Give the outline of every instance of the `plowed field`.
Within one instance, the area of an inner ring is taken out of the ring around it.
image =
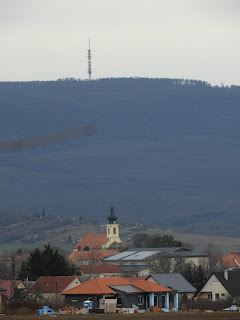
[[[152,313],[148,313],[140,314],[123,314],[91,315],[57,315],[49,316],[45,315],[41,316],[37,315],[19,315],[9,316],[1,315],[0,320],[39,320],[37,319],[46,320],[52,319],[61,320],[80,320],[84,319],[89,320],[125,320],[123,319],[130,320],[157,320],[155,319],[164,320],[223,320],[227,319],[232,320],[240,320],[240,312],[229,312],[231,313],[223,312],[216,312],[212,313],[204,312],[196,312],[162,313]]]

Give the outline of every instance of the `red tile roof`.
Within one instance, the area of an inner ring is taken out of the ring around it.
[[[100,260],[104,259],[104,258],[115,254],[119,252],[116,250],[93,250],[89,251],[72,251],[68,257],[69,260],[73,262],[75,259],[80,260]]]
[[[122,272],[119,266],[110,264],[96,264],[94,265],[84,265],[80,266],[80,270],[85,274],[90,274],[107,273],[122,273]]]
[[[17,260],[24,260],[28,259],[30,255],[27,253],[24,254],[15,256],[14,257],[15,262]],[[0,260],[1,261],[5,261],[10,262],[12,261],[12,257],[2,257],[1,255]]]
[[[0,288],[6,289],[7,290],[2,293],[4,294],[8,297],[10,297],[12,289],[12,285],[13,281],[11,280],[0,280]],[[18,285],[23,281],[19,280],[14,280],[14,286],[16,287],[20,286]]]
[[[94,278],[74,288],[68,290],[64,292],[61,293],[64,294],[96,294],[112,294],[116,293],[116,292],[108,287],[108,286],[115,285],[127,285],[131,284],[147,292],[161,292],[172,291],[172,289],[156,284],[146,280],[138,280],[132,281],[125,278],[119,277],[108,277],[104,278]]]
[[[109,277],[105,278],[94,278],[76,287],[63,292],[63,294],[102,294],[115,293],[115,291],[114,291],[107,286],[110,285],[121,285],[130,284],[129,280],[125,279],[121,277]]]
[[[231,253],[226,255],[222,255],[222,257],[221,261],[218,262],[225,267],[230,268],[235,268],[240,266],[240,253],[238,252],[233,252]]]
[[[95,234],[87,234],[72,248],[74,249],[83,250],[85,247],[89,247],[89,249],[101,249],[103,245],[105,245],[109,240],[106,233],[97,233]]]
[[[30,293],[34,293],[38,291],[39,290],[41,290],[41,292],[50,293],[62,292],[62,291],[78,277],[75,276],[41,276],[37,281],[30,289],[29,291]]]

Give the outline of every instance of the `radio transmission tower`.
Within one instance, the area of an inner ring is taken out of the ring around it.
[[[89,38],[89,42],[88,55],[88,68],[89,80],[91,80],[91,75],[92,71],[91,66],[91,56],[92,58],[91,54],[90,41],[90,40]]]

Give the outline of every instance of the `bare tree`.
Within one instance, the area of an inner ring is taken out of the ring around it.
[[[109,246],[108,250],[116,250],[120,252],[122,252],[128,250],[128,246],[127,245],[123,243],[119,243],[115,241],[116,242],[114,242]]]
[[[209,274],[210,274],[216,270],[217,268],[218,270],[218,262],[221,262],[222,258],[221,251],[216,247],[209,243],[205,248],[203,251],[204,254],[208,256],[207,259],[202,260],[201,263],[204,270]]]
[[[9,263],[8,263],[4,261],[3,260],[0,264],[0,279],[6,279],[6,280],[11,278],[11,273],[10,268],[11,270]]]
[[[173,256],[173,255],[166,252],[167,253],[161,253],[156,261],[152,263],[151,268],[151,272],[158,273],[168,273],[173,272],[182,273],[186,264],[186,261],[182,254],[177,254]]]
[[[171,272],[173,265],[173,260],[169,253],[161,253],[159,257],[156,261],[151,264],[151,272],[156,273],[167,273]]]
[[[172,272],[181,273],[181,275],[183,271],[186,264],[186,260],[182,255],[181,253],[180,253],[175,256],[177,257],[174,257],[174,271]]]
[[[142,233],[139,233],[135,234],[132,238],[132,247],[139,248],[148,248],[151,240],[151,238],[148,234]]]

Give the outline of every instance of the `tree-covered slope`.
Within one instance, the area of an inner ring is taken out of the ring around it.
[[[73,81],[0,83],[0,140],[28,137],[93,123],[96,128],[96,133],[90,136],[13,153],[0,153],[0,208],[10,209],[33,210],[40,208],[47,208],[48,212],[90,216],[104,218],[108,213],[110,202],[114,204],[119,220],[135,220],[145,222],[156,222],[162,225],[178,224],[185,228],[188,224],[188,216],[194,214],[207,216],[208,212],[214,213],[213,228],[219,211],[221,218],[218,230],[226,230],[233,221],[238,222],[240,179],[239,161],[240,155],[239,143],[240,139],[240,87],[212,87],[205,82],[164,79],[104,79],[96,81]],[[191,218],[191,225],[204,229],[204,221],[198,226],[198,219]],[[209,228],[209,222],[205,221]]]

